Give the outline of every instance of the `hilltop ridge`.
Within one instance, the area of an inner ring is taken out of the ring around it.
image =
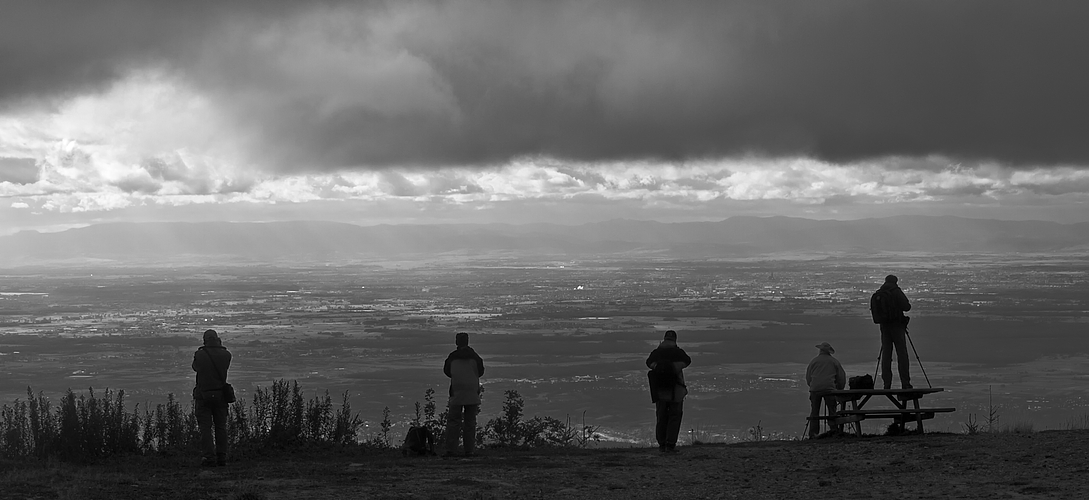
[[[435,457],[403,458],[397,450],[349,457],[333,453],[285,454],[235,458],[226,468],[201,469],[184,457],[135,457],[89,466],[0,462],[5,498],[56,498],[61,491],[69,498],[162,499],[221,498],[254,500],[371,498],[378,499],[435,499],[458,498],[495,499],[569,498],[620,499],[707,498],[736,499],[915,498],[1083,498],[1089,490],[1089,468],[1084,459],[1089,448],[1089,430],[1070,430],[1023,433],[844,437],[813,440],[683,446],[680,454],[662,454],[651,448],[484,450],[480,457],[449,459]]]

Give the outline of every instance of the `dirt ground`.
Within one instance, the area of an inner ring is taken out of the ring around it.
[[[683,498],[740,499],[1040,498],[1089,498],[1089,431],[1046,431],[1022,434],[968,435],[938,434],[885,437],[842,437],[802,441],[785,441],[682,447],[677,454],[660,454],[656,448],[613,448],[574,450],[484,450],[479,457],[447,459],[437,457],[403,458],[396,452],[355,456],[308,454],[279,455],[232,462],[228,467],[203,469],[183,460],[159,457],[80,466],[1,463],[0,498],[25,499],[241,499],[247,500],[372,498],[377,499],[660,499]]]

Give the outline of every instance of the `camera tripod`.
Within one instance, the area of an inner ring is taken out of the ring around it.
[[[919,366],[929,387],[933,387],[922,364],[917,351],[912,340],[908,329],[905,322],[905,335],[911,348],[914,353]],[[881,352],[880,349],[877,358],[877,365],[875,368],[874,380],[876,385],[878,370],[879,372],[881,361]]]

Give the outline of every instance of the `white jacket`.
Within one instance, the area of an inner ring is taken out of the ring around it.
[[[823,352],[812,359],[808,366],[806,373],[806,382],[809,387],[809,392],[821,392],[839,389],[844,389],[847,379],[845,372],[840,362],[830,354]]]

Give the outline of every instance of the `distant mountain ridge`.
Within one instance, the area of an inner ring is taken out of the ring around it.
[[[106,223],[54,233],[23,232],[0,238],[0,257],[9,264],[84,259],[168,261],[205,258],[257,261],[279,260],[320,261],[378,258],[423,258],[453,254],[505,253],[518,255],[565,256],[649,255],[690,258],[747,257],[786,252],[982,252],[987,253],[1089,251],[1089,223],[1067,224],[1039,221],[1009,221],[941,216],[903,216],[842,221],[795,218],[738,216],[715,222],[666,223],[625,219],[571,226],[541,223],[520,225],[492,224],[382,225],[366,226],[333,222],[309,221],[255,223],[212,222]]]

